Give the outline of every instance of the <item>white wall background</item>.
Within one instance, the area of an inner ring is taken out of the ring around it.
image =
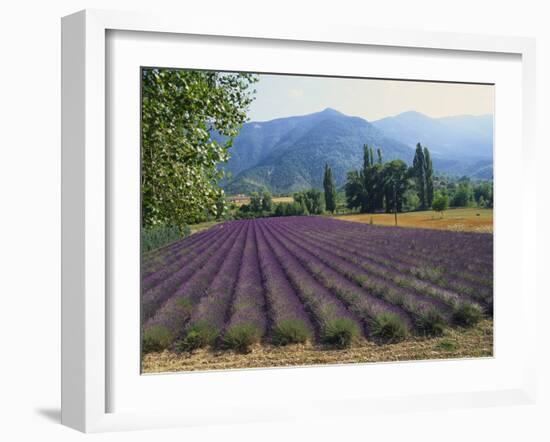
[[[199,440],[249,441],[308,440],[443,440],[447,441],[492,440],[550,440],[550,430],[546,424],[550,411],[549,353],[548,292],[544,293],[539,315],[540,373],[540,397],[537,406],[514,407],[372,416],[359,423],[343,419],[321,422],[302,422],[109,434],[86,436],[59,425],[60,387],[60,17],[84,8],[104,8],[128,10],[166,10],[180,14],[216,14],[229,18],[236,13],[253,19],[270,17],[274,21],[343,23],[376,27],[533,36],[537,38],[539,157],[539,220],[547,220],[548,210],[545,206],[548,174],[549,148],[544,137],[550,120],[550,43],[549,12],[544,9],[546,2],[533,0],[514,2],[467,0],[448,2],[438,0],[350,1],[316,1],[280,0],[269,2],[239,0],[181,1],[156,0],[152,3],[141,0],[59,0],[55,1],[13,0],[2,4],[0,14],[0,325],[0,438],[7,441],[42,440],[74,441],[90,437],[100,441]],[[540,292],[548,263],[548,234],[542,221],[539,226],[539,260]]]

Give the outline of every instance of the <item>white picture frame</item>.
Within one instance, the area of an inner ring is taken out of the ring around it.
[[[108,117],[106,69],[108,52],[106,42],[107,32],[139,32],[181,36],[211,36],[283,41],[289,44],[304,42],[355,47],[359,46],[465,52],[482,54],[510,54],[521,58],[521,151],[524,182],[520,190],[523,208],[520,222],[521,262],[522,326],[524,337],[533,338],[536,325],[527,319],[536,317],[535,257],[536,243],[534,233],[536,193],[526,191],[534,177],[535,149],[534,141],[535,83],[535,44],[533,39],[408,31],[394,31],[336,26],[313,26],[290,28],[264,22],[246,23],[224,22],[194,17],[187,18],[109,11],[87,10],[62,18],[62,351],[62,423],[84,432],[210,424],[216,422],[248,422],[277,419],[369,414],[373,410],[392,412],[415,409],[450,408],[534,402],[536,392],[534,339],[524,340],[524,351],[521,357],[522,375],[508,385],[487,390],[482,388],[456,393],[437,389],[425,394],[395,394],[372,397],[358,395],[338,398],[337,394],[308,402],[308,407],[286,407],[279,403],[271,407],[259,406],[246,397],[233,399],[234,413],[198,407],[193,414],[181,407],[133,411],[109,411],[109,393],[112,388],[109,372],[113,356],[107,337],[111,317],[106,289],[108,285],[107,256],[111,230],[107,229],[111,200],[109,195],[106,121]],[[255,385],[265,384],[269,370],[254,373]],[[285,370],[287,380],[300,369]],[[216,373],[216,383],[228,374]],[[342,367],[331,367],[332,373]],[[169,385],[168,376],[162,382]]]

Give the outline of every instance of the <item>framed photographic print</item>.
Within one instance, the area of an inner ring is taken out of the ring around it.
[[[526,257],[534,247],[532,192],[526,192],[532,160],[533,41],[527,39],[334,28],[331,32],[314,29],[287,30],[178,21],[138,14],[87,11],[63,18],[63,423],[83,431],[193,425],[335,415],[364,415],[368,412],[531,402],[534,382],[531,343],[535,292]],[[520,164],[524,178],[520,185],[514,178]]]

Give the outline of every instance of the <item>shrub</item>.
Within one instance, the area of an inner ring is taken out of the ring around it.
[[[456,305],[453,310],[452,316],[452,320],[454,324],[467,327],[472,326],[478,323],[481,319],[483,314],[481,308],[474,304],[469,302],[461,302]]]
[[[439,212],[443,217],[443,212],[448,209],[449,204],[449,200],[447,196],[443,194],[437,194],[432,203],[432,207],[434,211]]]
[[[141,236],[141,249],[143,253],[163,246],[185,237],[189,236],[191,232],[189,226],[185,225],[183,228],[173,225],[162,225],[158,226],[152,227],[142,229]]]
[[[418,330],[424,335],[435,336],[440,335],[443,333],[445,326],[445,321],[443,317],[440,312],[432,308],[425,311],[419,314],[416,321]]]
[[[359,328],[356,323],[349,319],[345,318],[339,318],[330,322],[327,326],[323,334],[322,341],[326,344],[338,348],[342,348],[349,347],[355,339],[359,336],[360,332]]]
[[[261,330],[256,326],[252,324],[239,324],[231,327],[226,333],[224,337],[224,343],[226,347],[241,353],[248,353],[250,350],[250,346],[260,341],[261,335]]]
[[[407,328],[402,318],[391,312],[385,312],[376,316],[372,321],[370,325],[371,335],[378,340],[385,342],[396,342],[403,339],[407,336],[408,332]]]
[[[218,330],[206,323],[198,323],[188,328],[186,332],[185,337],[177,342],[175,348],[177,352],[193,351],[197,349],[211,345],[213,345],[219,334]]]
[[[155,325],[143,331],[142,336],[142,352],[145,353],[161,351],[167,348],[171,343],[173,338],[171,334],[167,328],[159,325]]]
[[[295,343],[303,343],[311,338],[311,332],[303,321],[295,319],[291,319],[287,320],[281,321],[273,331],[272,344],[282,346]]]

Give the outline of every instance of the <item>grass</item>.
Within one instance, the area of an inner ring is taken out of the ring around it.
[[[493,209],[463,208],[451,209],[444,212],[443,216],[433,211],[426,211],[410,212],[398,214],[398,226],[458,231],[493,232]],[[394,214],[378,213],[376,214],[357,214],[336,216],[338,219],[369,224],[380,225],[395,226]]]
[[[402,341],[380,346],[376,342],[363,340],[349,348],[337,350],[310,343],[281,346],[262,344],[255,344],[250,347],[250,353],[245,355],[240,353],[210,349],[200,349],[192,354],[180,354],[169,351],[154,352],[144,355],[142,362],[142,373],[149,373],[204,370],[223,370],[248,368],[298,366],[357,363],[465,358],[489,357],[493,356],[493,320],[483,319],[472,328],[447,328],[440,337],[423,337],[410,335]]]

